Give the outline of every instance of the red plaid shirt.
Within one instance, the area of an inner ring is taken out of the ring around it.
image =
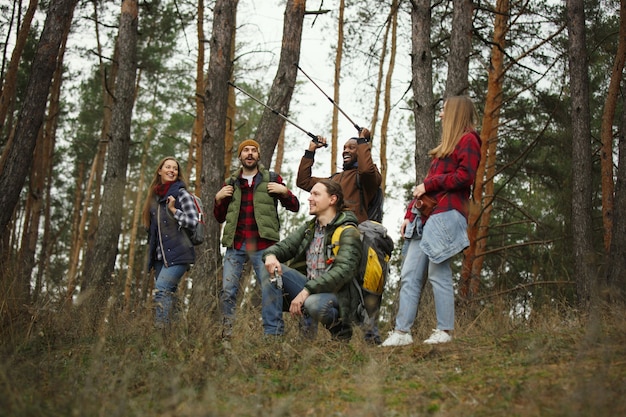
[[[254,215],[254,208],[253,204],[254,188],[255,181],[259,175],[258,173],[254,178],[251,185],[240,175],[238,183],[241,189],[241,203],[237,225],[233,245],[235,249],[241,249],[242,245],[246,242],[246,250],[253,251],[266,249],[276,242],[265,239],[260,237]],[[219,223],[223,223],[226,219],[226,214],[232,198],[225,198],[219,202],[216,202],[214,208],[214,216]],[[296,196],[290,190],[287,196],[280,196],[278,198],[282,206],[291,211],[296,212],[299,210],[299,202]],[[284,185],[282,177],[278,174],[276,182]]]
[[[446,157],[433,159],[427,175],[423,182],[427,194],[439,202],[430,215],[455,209],[467,218],[469,213],[469,200],[471,188],[474,183],[481,156],[481,140],[479,134],[473,131],[467,133],[462,137],[452,153]],[[408,206],[404,217],[412,221],[415,215],[411,211],[414,199]],[[423,223],[427,220],[427,216],[422,216]]]

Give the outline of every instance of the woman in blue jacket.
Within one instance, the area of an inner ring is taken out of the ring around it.
[[[199,219],[193,196],[186,190],[186,182],[177,160],[172,157],[166,157],[159,163],[148,191],[143,210],[143,223],[149,235],[148,248],[149,246],[148,271],[155,270],[155,291],[154,299],[156,306],[156,325],[161,328],[169,324],[171,320],[176,290],[183,275],[195,261],[195,253],[193,245],[185,229],[192,230],[197,226]]]

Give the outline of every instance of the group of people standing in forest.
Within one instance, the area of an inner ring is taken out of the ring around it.
[[[260,162],[260,145],[250,138],[238,145],[237,154],[242,167],[226,180],[214,197],[213,216],[223,226],[222,243],[225,248],[220,305],[222,316],[222,338],[229,340],[233,334],[236,306],[245,263],[250,261],[261,290],[261,313],[264,336],[281,337],[285,331],[283,312],[288,311],[299,320],[300,334],[306,338],[315,338],[319,322],[328,330],[333,339],[346,340],[351,338],[354,325],[360,325],[357,312],[361,298],[354,283],[362,255],[360,233],[356,227],[341,227],[348,224],[355,225],[368,219],[368,206],[381,185],[382,177],[371,155],[370,132],[363,128],[358,136],[347,140],[343,148],[343,171],[330,177],[313,177],[312,172],[316,150],[326,145],[326,138],[311,141],[300,162],[296,183],[298,187],[310,193],[308,200],[311,218],[282,240],[277,209],[279,202],[287,211],[298,212],[300,203],[278,174],[268,170]],[[469,245],[466,228],[470,193],[480,158],[480,138],[475,129],[477,117],[473,103],[467,96],[446,98],[441,114],[442,132],[440,144],[430,152],[432,162],[427,176],[415,188],[401,227],[406,249],[402,267],[399,303],[394,329],[385,341],[381,340],[376,326],[365,333],[366,341],[385,346],[398,346],[412,343],[411,328],[416,317],[423,280],[426,273],[434,289],[437,326],[425,343],[443,343],[451,341],[454,327],[454,295],[450,258]],[[187,191],[185,178],[176,158],[166,157],[158,165],[144,205],[143,223],[148,233],[148,268],[155,271],[155,318],[157,327],[168,327],[175,315],[175,293],[182,277],[195,261],[194,247],[186,230],[193,230],[200,220],[193,196]],[[438,202],[431,213],[420,212],[420,201],[426,195]],[[330,259],[331,235],[340,227],[339,251]]]

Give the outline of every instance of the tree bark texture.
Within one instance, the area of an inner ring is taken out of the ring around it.
[[[191,174],[192,168],[195,168],[195,190],[201,190],[200,175],[202,171],[202,148],[201,143],[204,108],[203,96],[204,84],[204,71],[205,49],[204,45],[205,39],[203,26],[204,22],[204,0],[198,0],[197,7],[197,15],[196,22],[198,46],[198,53],[196,63],[196,80],[195,84],[196,88],[195,99],[195,117],[192,130],[186,174],[187,179],[191,182]]]
[[[614,221],[614,201],[613,194],[614,190],[613,175],[613,128],[618,97],[620,85],[623,77],[623,71],[626,59],[626,0],[620,1],[620,21],[617,51],[612,70],[608,89],[602,116],[601,133],[601,139],[602,145],[600,154],[601,158],[601,165],[602,203],[605,251],[609,252],[611,246],[613,221]]]
[[[339,143],[338,130],[338,124],[339,112],[337,107],[339,105],[341,78],[341,64],[343,55],[344,35],[344,18],[345,2],[344,0],[340,0],[339,5],[337,43],[335,55],[334,76],[333,101],[337,106],[333,106],[332,112],[331,135],[331,160],[332,162],[330,166],[331,170],[330,174],[332,175],[337,172],[337,160]]]
[[[0,133],[2,133],[4,128],[7,115],[15,100],[19,63],[21,59],[28,37],[31,28],[32,20],[37,9],[38,0],[31,0],[27,10],[22,20],[22,24],[19,30],[15,46],[12,53],[11,59],[4,75],[0,97]],[[2,165],[0,162],[0,171]]]
[[[444,98],[466,94],[469,87],[468,77],[469,71],[469,62],[471,51],[472,27],[473,7],[472,0],[453,0],[453,10],[452,25],[450,43],[450,51],[448,57],[448,68]]]
[[[85,163],[80,163],[78,169],[78,174],[75,179],[75,184],[74,201],[72,205],[73,209],[71,217],[72,218],[71,225],[71,238],[67,277],[66,306],[71,306],[74,292],[76,288],[78,267],[82,245],[82,241],[78,239],[83,235],[78,232],[84,228],[82,221],[86,217],[81,215],[81,204],[83,200],[83,186],[85,179]]]
[[[281,130],[275,152],[276,156],[274,163],[274,171],[281,174],[284,160],[285,142],[285,127],[284,125],[282,130]]]
[[[306,0],[288,0],[285,9],[281,54],[276,74],[268,98],[268,106],[284,115],[288,115],[291,100],[297,76],[297,67],[293,64],[299,62],[301,41]],[[266,167],[270,167],[273,153],[285,123],[284,119],[275,114],[267,108],[264,111],[254,138],[260,145],[261,162]]]
[[[574,267],[578,301],[583,309],[588,308],[590,304],[592,291],[592,282],[594,274],[594,254],[592,240],[591,204],[592,200],[592,161],[590,123],[588,62],[586,50],[585,13],[583,0],[566,0],[569,38],[568,49],[570,84],[572,140],[572,216],[571,220]]]
[[[84,271],[84,282],[87,289],[94,287],[89,298],[93,300],[91,314],[91,324],[100,317],[114,281],[113,275],[117,253],[123,215],[123,207],[130,142],[131,119],[135,97],[135,84],[137,68],[138,0],[124,0],[122,3],[117,44],[119,59],[111,124],[111,133],[105,175],[103,185],[103,194],[106,198],[100,209],[99,224],[93,249],[87,253]]]
[[[395,66],[397,38],[398,14],[398,4],[397,0],[392,0],[391,7],[390,23],[391,29],[391,43],[389,60],[385,82],[384,105],[383,117],[381,122],[380,143],[380,170],[382,178],[381,186],[383,190],[386,190],[387,166],[387,134],[392,107],[391,98],[392,80]]]
[[[607,262],[607,278],[608,288],[611,296],[623,302],[626,301],[626,216],[622,215],[614,218],[613,224],[611,245]],[[618,137],[618,150],[619,154],[618,161],[617,177],[615,189],[614,208],[617,213],[626,213],[626,106],[626,94],[622,93],[622,110],[620,131]],[[623,26],[624,22],[622,19],[621,23]]]
[[[21,247],[20,261],[21,265],[19,277],[23,280],[25,294],[30,294],[30,284],[40,232],[40,224],[43,218],[46,184],[54,179],[48,177],[53,159],[60,106],[61,87],[63,82],[63,60],[70,27],[67,26],[63,37],[56,69],[51,87],[49,98],[48,115],[40,132],[40,139],[37,140],[31,172],[29,176],[28,194],[25,215],[23,239]],[[45,242],[40,246],[45,247]],[[37,291],[41,286],[36,286]],[[48,199],[47,204],[51,204]],[[35,293],[35,297],[39,294]]]
[[[129,241],[129,248],[127,272],[125,280],[124,291],[124,306],[128,312],[133,308],[132,299],[133,301],[133,282],[134,280],[135,301],[139,301],[139,296],[145,294],[139,294],[139,291],[142,287],[140,278],[149,275],[141,272],[146,268],[144,267],[135,268],[135,263],[138,243],[142,240],[138,238],[141,229],[143,232],[143,226],[141,226],[141,220],[143,197],[145,192],[146,172],[146,168],[149,164],[149,160],[148,156],[151,144],[151,140],[153,136],[152,127],[150,127],[143,142],[142,156],[138,182],[134,198],[135,204],[132,215],[132,219]]]
[[[232,167],[233,155],[236,151],[235,144],[236,121],[238,109],[236,103],[236,96],[234,88],[228,88],[228,104],[227,108],[226,121],[224,163],[224,176],[225,178],[229,176],[233,169]],[[231,39],[231,46],[230,51],[231,55],[230,59],[234,63],[236,48],[236,21],[233,25],[233,33]],[[244,140],[248,138],[241,138]]]
[[[384,77],[384,66],[387,53],[387,47],[389,35],[391,28],[391,19],[390,19],[392,11],[390,11],[385,27],[384,36],[383,34],[378,65],[378,70],[376,82],[376,86],[372,116],[369,126],[370,136],[373,139],[376,135],[378,120],[378,116],[382,92],[382,84]]]
[[[31,74],[25,94],[23,106],[19,114],[13,142],[8,151],[2,170],[0,181],[3,191],[0,195],[0,230],[7,233],[12,216],[31,166],[38,133],[41,128],[43,122],[49,90],[56,67],[61,42],[67,26],[71,25],[73,13],[77,0],[54,0],[50,3],[41,37],[39,41],[33,62]]]
[[[505,73],[504,66],[504,56],[506,37],[509,30],[508,19],[510,8],[509,0],[498,0],[496,5],[493,46],[491,52],[487,91],[481,133],[482,142],[481,151],[481,158],[477,172],[470,209],[468,224],[469,248],[465,251],[459,292],[462,297],[468,299],[476,296],[479,289],[480,277],[488,238],[489,226],[494,196],[494,180],[496,172],[496,153],[498,141],[498,128],[500,121],[500,114],[502,103],[502,92]]]
[[[213,25],[210,43],[210,51],[208,71],[204,93],[204,127],[202,143],[202,157],[201,196],[204,202],[211,202],[207,207],[212,211],[212,203],[215,195],[224,182],[224,149],[229,91],[228,82],[231,78],[233,66],[231,49],[233,45],[232,38],[235,32],[237,0],[217,0],[214,8]],[[218,271],[221,264],[220,237],[221,226],[210,214],[207,218],[207,234],[205,242],[200,249],[196,251],[196,264],[192,272],[194,279],[194,289],[201,279],[208,284],[212,293],[217,293]]]
[[[420,183],[425,177],[430,166],[431,159],[427,152],[436,146],[438,141],[435,135],[435,105],[433,95],[432,66],[432,60],[430,40],[431,34],[431,7],[430,0],[413,0],[412,5],[411,17],[412,27],[412,51],[411,58],[413,101],[413,110],[415,122],[415,133],[416,137],[415,150],[415,160],[416,184]]]

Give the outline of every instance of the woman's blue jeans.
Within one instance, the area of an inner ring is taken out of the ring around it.
[[[250,260],[262,293],[262,318],[265,335],[282,335],[284,331],[284,323],[282,317],[282,293],[272,285],[265,267],[262,257],[264,250],[247,252],[244,244],[241,249],[227,248],[224,259],[222,289],[220,293],[220,300],[223,317],[224,335],[229,336],[234,323],[237,297],[241,284],[241,278],[246,260]]]
[[[155,319],[157,324],[170,324],[173,314],[173,308],[176,300],[175,293],[182,277],[189,267],[189,264],[173,265],[166,268],[162,261],[156,261],[154,265],[155,269],[155,287],[156,291],[154,296],[154,300],[156,308],[156,317]]]
[[[421,239],[410,239],[406,248],[406,255],[402,264],[401,277],[401,284],[399,300],[399,309],[396,318],[395,329],[404,332],[409,332],[416,318],[421,292],[423,285],[424,276],[428,271],[428,277],[433,289],[437,320],[437,328],[441,330],[454,330],[454,293],[450,258],[438,264],[432,263],[420,247]]]

